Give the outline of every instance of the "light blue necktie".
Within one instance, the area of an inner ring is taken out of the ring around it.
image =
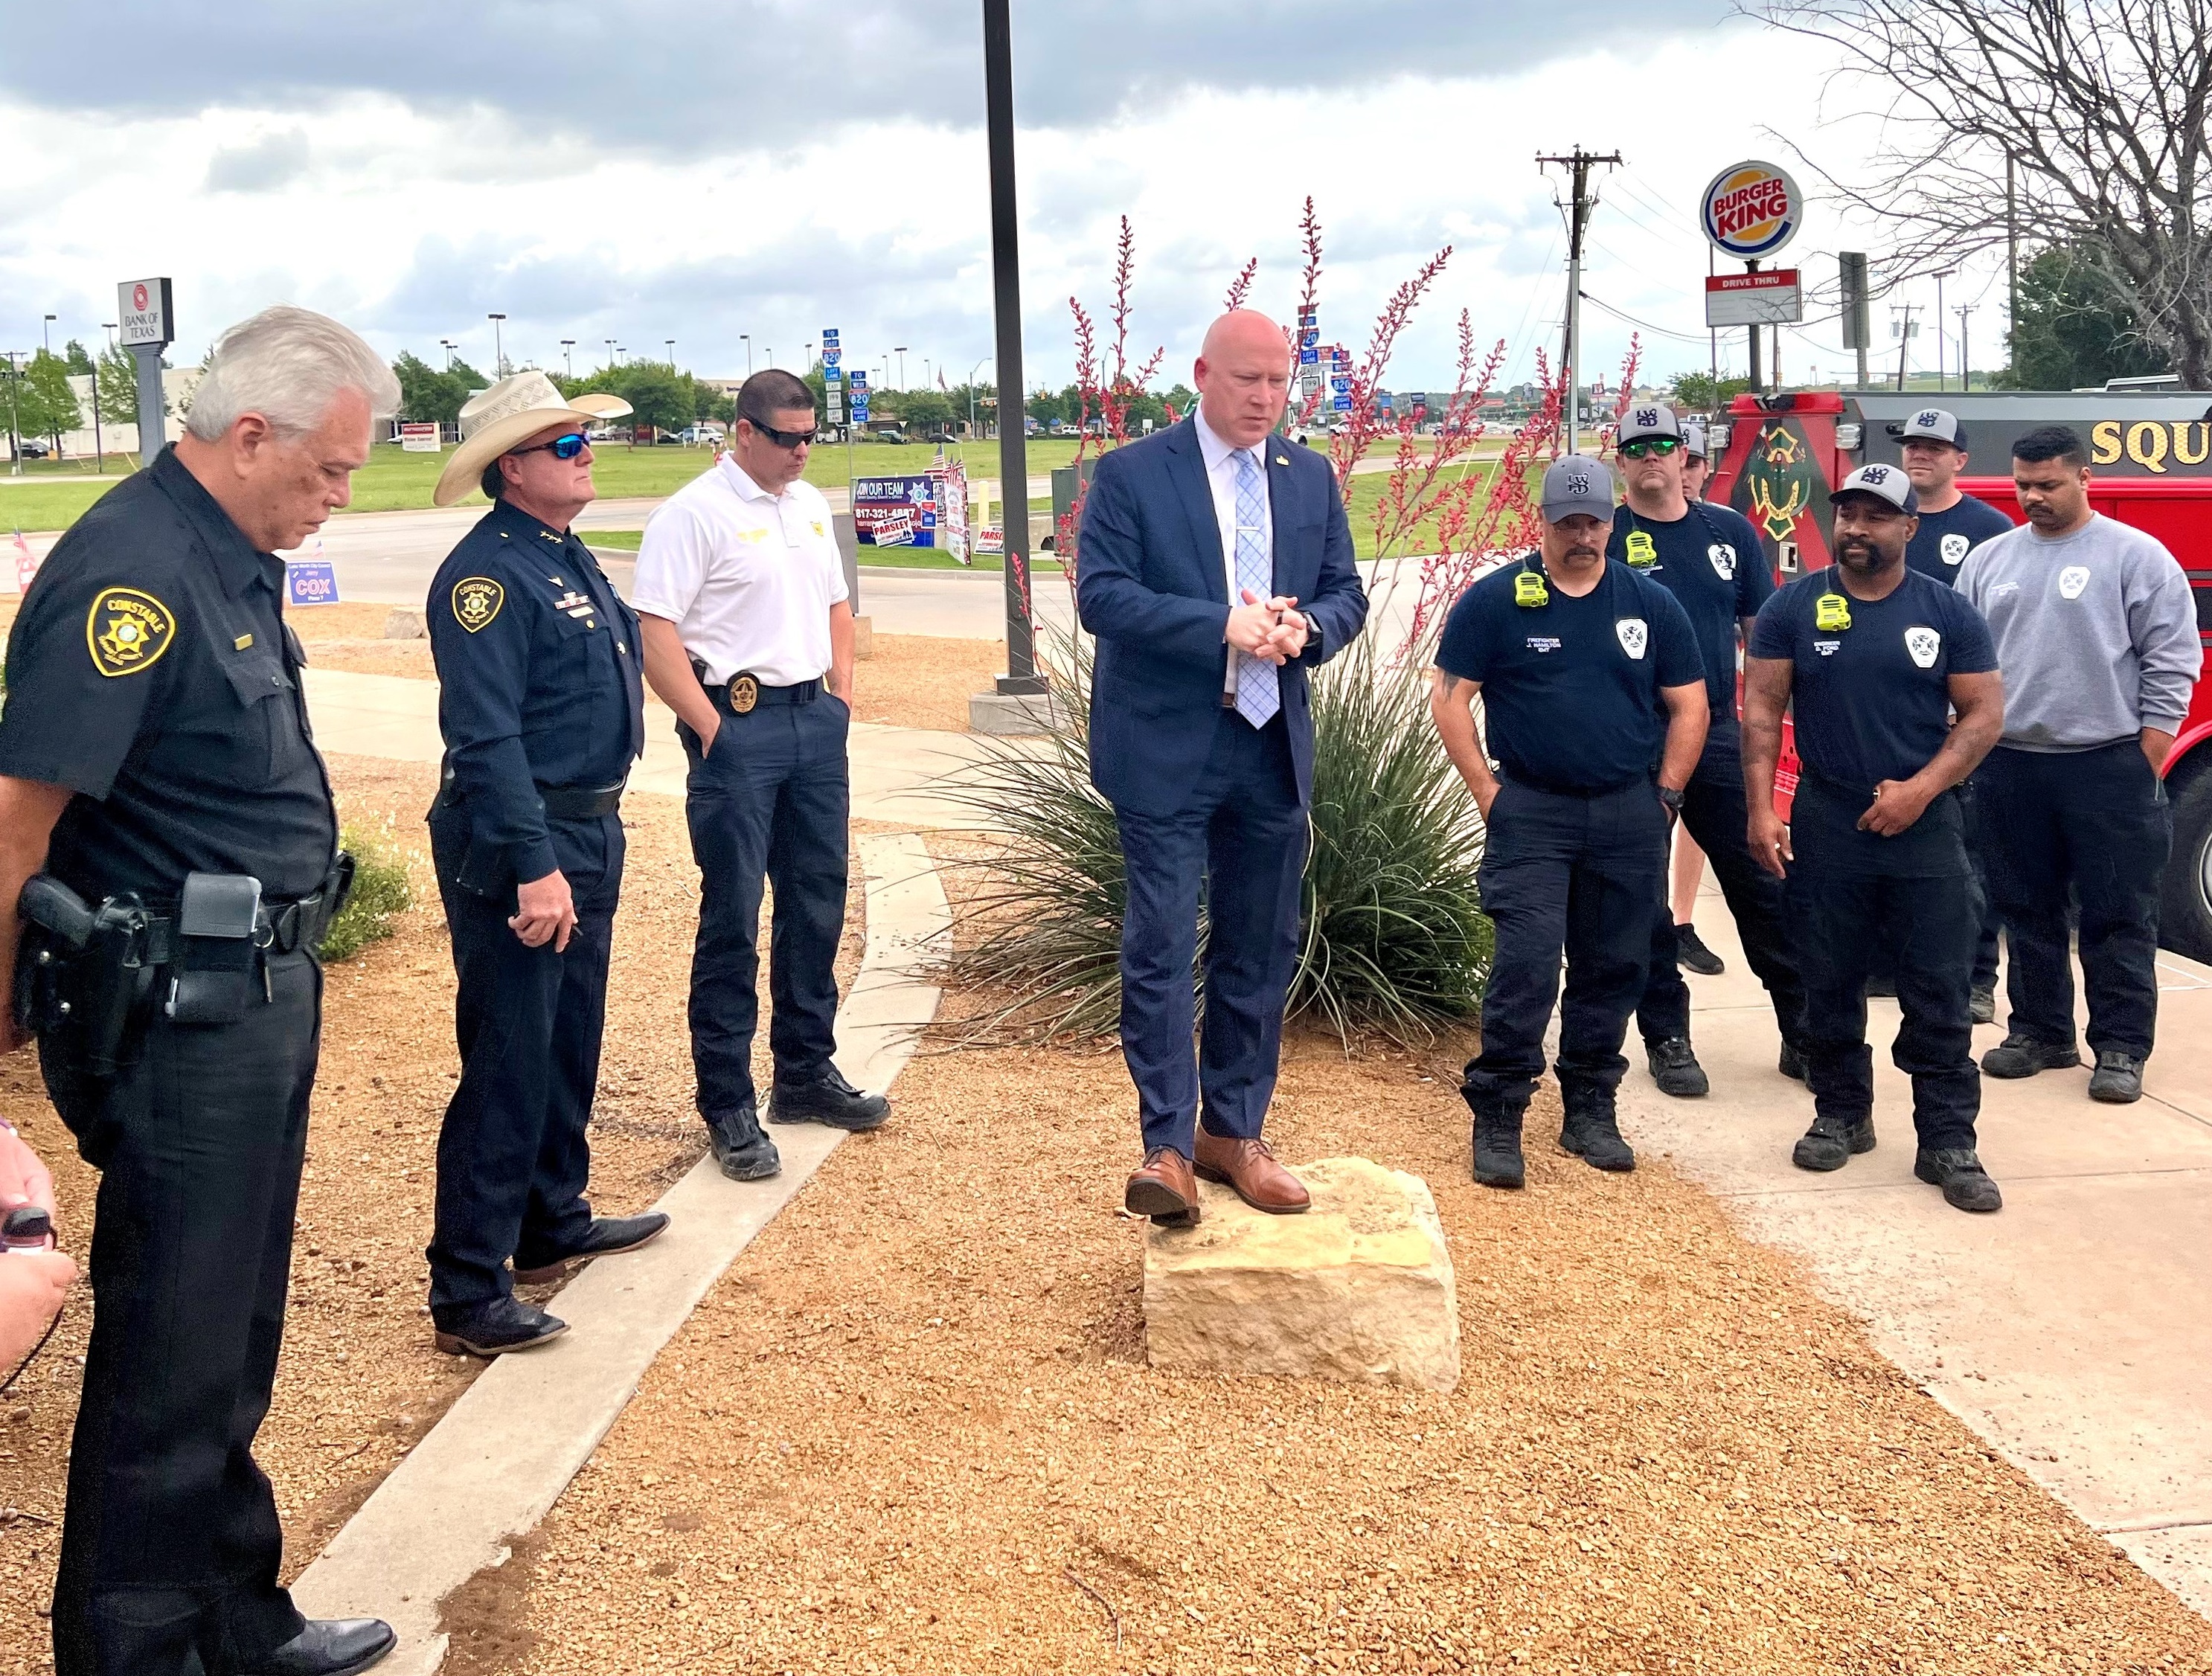
[[[1237,451],[1237,537],[1236,567],[1239,596],[1231,602],[1232,608],[1243,604],[1243,594],[1247,589],[1263,601],[1273,597],[1273,567],[1265,525],[1266,514],[1261,471],[1251,450]],[[1236,708],[1255,728],[1263,727],[1280,710],[1279,671],[1275,664],[1240,653],[1236,688]]]

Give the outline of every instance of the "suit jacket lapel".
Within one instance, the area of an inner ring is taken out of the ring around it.
[[[1169,434],[1169,472],[1183,506],[1209,597],[1218,603],[1228,604],[1224,556],[1222,550],[1218,520],[1194,421],[1186,420]]]
[[[1277,595],[1284,592],[1286,530],[1295,525],[1299,491],[1288,464],[1288,442],[1272,433],[1265,442],[1272,536],[1272,577]]]

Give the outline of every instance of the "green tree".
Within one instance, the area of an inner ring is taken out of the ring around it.
[[[928,433],[951,425],[954,417],[952,405],[948,397],[940,392],[927,389],[899,392],[892,413],[914,432]]]
[[[1748,379],[1716,379],[1708,372],[1681,372],[1674,375],[1673,385],[1675,406],[1686,412],[1722,413],[1735,396],[1749,391]]]
[[[23,374],[17,397],[16,421],[22,434],[48,436],[57,456],[60,453],[61,433],[77,430],[82,424],[82,410],[70,382],[68,363],[43,348],[35,354]]]
[[[410,352],[404,352],[392,365],[402,389],[401,416],[404,419],[452,424],[458,421],[459,410],[478,386],[470,382],[472,368],[465,377],[460,366],[452,372],[441,372]]]
[[[2005,388],[2060,391],[2100,386],[2112,378],[2154,374],[2170,370],[2168,357],[2148,341],[2135,313],[2118,300],[2094,252],[2078,247],[2056,246],[2042,251],[2021,268],[2018,284],[2018,312],[2009,368],[1994,381]]]
[[[137,361],[128,352],[118,347],[110,347],[100,356],[97,367],[98,409],[100,419],[106,423],[137,425]]]
[[[1065,420],[1068,416],[1063,410],[1062,398],[1049,392],[1039,391],[1030,397],[1026,404],[1027,415],[1042,425],[1048,425],[1054,422]]]
[[[66,343],[64,355],[70,373],[73,376],[88,376],[94,370],[93,361],[81,342],[72,337]]]

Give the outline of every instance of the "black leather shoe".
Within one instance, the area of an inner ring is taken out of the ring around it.
[[[851,1085],[833,1066],[826,1066],[815,1078],[802,1083],[777,1082],[773,1089],[768,1116],[771,1123],[817,1122],[850,1132],[866,1132],[880,1126],[890,1115],[890,1104],[884,1096],[863,1092]]]
[[[487,1358],[505,1353],[534,1347],[567,1333],[566,1322],[509,1296],[455,1309],[433,1311],[437,1349],[449,1354],[470,1354]]]
[[[571,1263],[635,1250],[653,1241],[670,1225],[666,1213],[651,1212],[632,1217],[594,1218],[581,1241],[570,1249],[548,1254],[517,1253],[514,1260],[514,1279],[524,1284],[537,1284],[559,1278]]]
[[[2033,1077],[2045,1069],[2076,1067],[2081,1062],[2078,1048],[2074,1043],[2057,1044],[2044,1042],[2017,1030],[2008,1035],[2004,1042],[1982,1056],[1981,1068],[1984,1074],[2008,1080]]]
[[[1807,1133],[1796,1143],[1791,1160],[1797,1168],[1815,1172],[1830,1172],[1842,1168],[1851,1157],[1872,1151],[1877,1143],[1871,1115],[1852,1120],[1817,1116]]]
[[[1699,975],[1714,976],[1722,975],[1726,970],[1724,962],[1704,943],[1692,925],[1677,924],[1674,928],[1677,943],[1677,961],[1680,967]]]
[[[1940,1187],[1947,1202],[1957,1209],[1975,1212],[1996,1212],[2003,1203],[1997,1186],[1986,1173],[1973,1149],[1919,1150],[1915,1161],[1915,1175],[1923,1181]]]
[[[378,1618],[308,1620],[301,1633],[252,1667],[246,1676],[356,1676],[381,1661],[397,1645],[397,1636],[389,1624]]]
[[[1710,1091],[1709,1079],[1698,1061],[1688,1037],[1676,1036],[1647,1045],[1647,1065],[1661,1092],[1677,1097],[1701,1097]]]
[[[753,1105],[749,1103],[734,1110],[707,1120],[713,1151],[724,1176],[733,1181],[750,1181],[772,1178],[781,1172],[781,1160],[776,1147],[761,1129]]]
[[[1778,1072],[1786,1078],[1803,1083],[1807,1077],[1806,1062],[1802,1050],[1785,1040],[1780,1048],[1778,1062]]]

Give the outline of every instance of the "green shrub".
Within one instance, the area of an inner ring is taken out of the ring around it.
[[[1418,671],[1385,659],[1367,636],[1319,671],[1313,686],[1316,750],[1311,847],[1304,881],[1298,965],[1290,989],[1288,1015],[1316,1017],[1343,1037],[1367,1030],[1412,1043],[1478,1011],[1492,949],[1474,881],[1483,838],[1474,804],[1437,743]],[[1086,748],[1091,665],[1087,640],[1046,633],[1059,711],[1054,730],[1041,741],[983,739],[980,761],[955,777],[950,794],[986,817],[1004,838],[995,853],[965,864],[975,881],[961,914],[969,934],[945,963],[948,981],[1001,998],[990,1011],[961,1027],[970,1038],[1066,1039],[1105,1035],[1118,1028],[1120,934],[1126,896],[1122,859],[1111,810],[1090,784]],[[1201,912],[1200,968],[1206,929]]]
[[[405,864],[395,844],[355,828],[345,828],[341,834],[340,845],[355,856],[355,883],[346,906],[328,927],[322,943],[321,957],[326,964],[349,959],[369,944],[392,936],[396,918],[411,904],[411,893]]]

